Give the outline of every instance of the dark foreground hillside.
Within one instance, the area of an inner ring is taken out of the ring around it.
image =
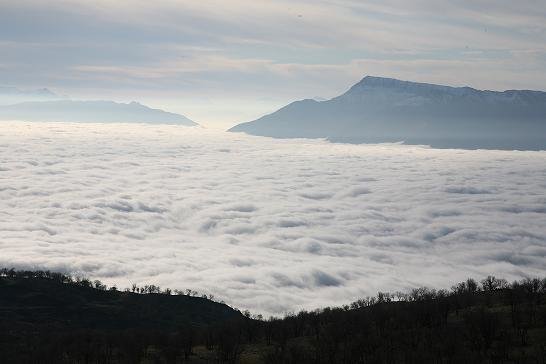
[[[171,290],[161,290],[156,286],[134,287],[126,292],[108,289],[98,281],[76,280],[68,276],[46,272],[20,272],[1,270],[0,275],[0,363],[364,363],[546,363],[546,279],[528,279],[510,284],[490,276],[479,283],[471,279],[455,285],[449,290],[415,289],[407,293],[381,293],[339,308],[328,308],[265,320],[239,312],[207,298],[194,297],[194,293],[172,295]]]

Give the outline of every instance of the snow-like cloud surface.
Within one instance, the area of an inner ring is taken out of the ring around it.
[[[33,267],[77,272],[125,287],[133,283],[153,283],[180,289],[190,288],[214,294],[231,304],[257,312],[275,313],[347,302],[379,290],[398,290],[425,284],[442,287],[470,276],[480,277],[491,273],[511,279],[531,275],[543,275],[546,270],[546,152],[437,150],[424,147],[397,145],[340,145],[318,140],[280,140],[173,126],[37,123],[4,122],[0,130],[0,266]]]

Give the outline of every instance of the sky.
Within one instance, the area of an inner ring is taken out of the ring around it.
[[[406,145],[349,145],[309,139],[273,139],[200,128],[173,125],[2,122],[0,138],[0,267],[53,270],[86,276],[125,288],[134,284],[154,284],[179,290],[192,289],[217,297],[238,308],[266,315],[345,304],[380,291],[404,291],[424,285],[444,289],[471,276],[479,280],[490,274],[510,280],[544,275],[546,268],[546,153],[528,151],[452,150]]]
[[[49,88],[58,93],[81,99],[109,99],[126,102],[134,100],[185,115],[207,127],[225,129],[238,123],[255,119],[297,99],[318,97],[330,98],[343,92],[366,75],[372,75],[459,86],[467,85],[484,89],[546,89],[546,2],[539,0],[414,0],[312,0],[195,1],[183,0],[98,0],[94,1],[72,0],[0,0],[0,85],[24,88]]]

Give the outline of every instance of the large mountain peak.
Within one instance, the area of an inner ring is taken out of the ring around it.
[[[546,93],[526,91],[482,91],[467,87],[456,87],[414,82],[374,76],[366,76],[342,95],[323,102],[304,101],[296,102],[260,119],[235,126],[231,131],[242,131],[250,134],[279,137],[323,137],[340,140],[359,140],[369,142],[389,142],[402,140],[411,143],[450,147],[533,149],[543,149],[546,145],[544,137],[546,133]]]

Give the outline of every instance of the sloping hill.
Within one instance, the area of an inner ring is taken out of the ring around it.
[[[0,120],[48,121],[83,122],[117,122],[130,123],[134,122],[147,123],[177,124],[181,125],[192,126],[197,125],[196,123],[182,115],[168,112],[158,109],[153,109],[136,102],[132,102],[127,104],[108,101],[85,101],[63,100],[54,100],[56,101],[28,102],[0,107]]]
[[[406,293],[379,292],[375,297],[362,298],[341,307],[331,307],[264,320],[259,316],[243,315],[224,305],[193,297],[162,294],[139,294],[107,290],[100,283],[73,279],[60,273],[19,271],[1,269],[0,277],[0,363],[272,363],[324,364],[344,363],[543,363],[546,358],[546,279],[528,278],[512,283],[490,276],[478,282],[470,278],[453,286],[450,290],[437,290],[424,287],[415,288]]]
[[[45,324],[49,327],[56,327],[63,330],[72,329],[160,329],[165,330],[176,329],[181,325],[203,326],[235,318],[241,317],[241,313],[223,304],[217,303],[204,298],[183,295],[145,294],[96,289],[73,284],[61,283],[52,279],[36,278],[29,279],[25,278],[12,279],[0,278],[0,321],[2,326],[17,328],[38,327]]]
[[[386,78],[368,76],[352,87],[344,94],[330,100],[320,102],[309,99],[295,102],[257,120],[235,126],[230,131],[281,138],[292,137],[329,138],[334,141],[359,142],[391,142],[404,141],[410,144],[428,144],[439,147],[530,149],[546,149],[546,92],[522,90],[510,90],[502,92],[482,91],[467,87],[453,87],[404,81]]]
[[[59,273],[20,271],[1,269],[0,274],[0,363],[38,363],[42,364],[77,363],[130,363],[151,362],[174,363],[189,359],[196,341],[201,341],[202,332],[208,332],[212,326],[227,325],[242,320],[247,320],[240,312],[220,303],[204,298],[185,295],[171,295],[169,291],[161,291],[155,286],[141,287],[148,292],[164,292],[140,294],[109,289],[98,281],[80,280]]]

